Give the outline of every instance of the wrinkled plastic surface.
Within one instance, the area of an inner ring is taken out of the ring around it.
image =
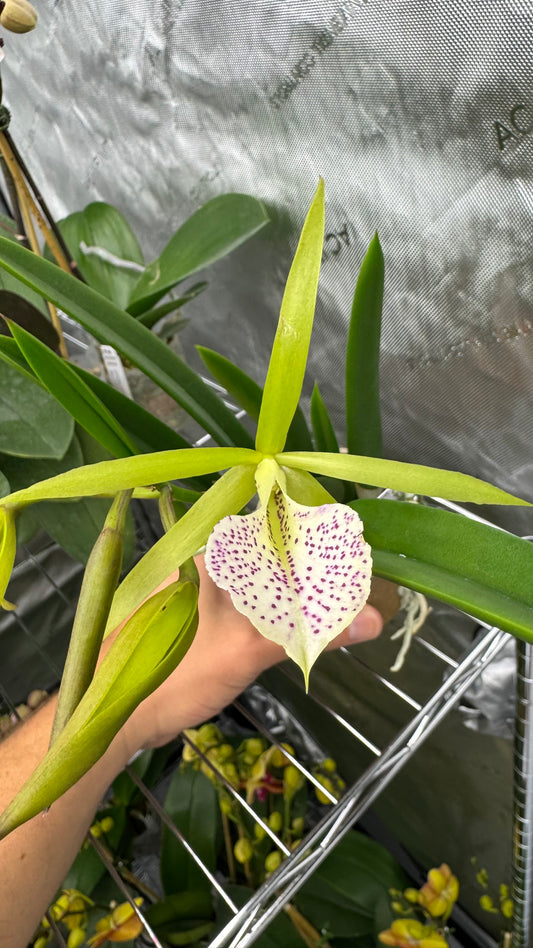
[[[307,0],[218,0],[138,0],[66,5],[40,0],[38,28],[30,35],[6,37],[6,57],[2,67],[5,101],[13,113],[11,131],[57,217],[94,200],[116,203],[137,231],[148,259],[158,253],[178,224],[209,198],[228,190],[246,191],[266,201],[274,224],[209,272],[210,288],[186,309],[191,321],[181,339],[192,360],[194,343],[218,347],[262,383],[288,265],[319,174],[325,177],[327,197],[326,242],[306,395],[315,376],[342,438],[343,363],[347,322],[358,267],[376,228],[385,251],[386,279],[381,372],[386,455],[459,469],[533,500],[533,239],[533,163],[532,12],[526,0],[433,0]],[[471,878],[470,855],[477,855],[499,881],[508,855],[510,835],[510,748],[500,737],[472,735],[449,720],[388,792],[384,807],[414,853],[434,863],[448,858],[458,875]],[[429,626],[445,645],[452,635],[465,646],[473,633],[473,623],[442,623],[434,613]],[[532,533],[531,512],[495,510],[489,516],[518,533]],[[343,704],[349,700],[336,672],[323,680]],[[407,665],[407,688],[415,691],[423,660]],[[381,706],[370,711],[378,720],[393,717],[393,711]],[[477,901],[467,885],[466,902]]]

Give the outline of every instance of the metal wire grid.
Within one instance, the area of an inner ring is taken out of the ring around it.
[[[210,880],[212,886],[234,916],[210,943],[210,948],[244,948],[254,941],[333,849],[337,843],[364,813],[503,647],[510,636],[486,625],[471,649],[459,662],[418,635],[413,647],[425,649],[431,660],[438,663],[444,674],[441,686],[422,704],[348,650],[343,651],[358,673],[372,676],[377,686],[393,692],[414,714],[382,750],[370,736],[362,733],[324,701],[311,693],[308,698],[345,729],[346,739],[361,743],[375,759],[339,801],[321,786],[334,805],[292,853],[263,820],[257,816],[228,781],[225,787],[271,838],[285,858],[279,867],[240,910],[170,819],[149,789],[130,767],[127,771],[144,795],[148,805],[181,843]],[[524,948],[530,943],[530,898],[533,868],[529,836],[533,813],[531,743],[531,702],[533,682],[533,660],[530,646],[522,645],[520,651],[515,776],[516,794],[514,892],[517,907],[513,945]],[[122,893],[142,922],[146,943],[163,948],[142,910],[134,901],[134,895],[105,847],[90,832],[88,838]],[[233,704],[250,724],[272,743],[280,747],[279,738],[247,707],[245,695]],[[26,550],[34,566],[66,604],[71,606],[60,585],[44,570],[42,552],[49,548],[45,542],[38,554]],[[12,617],[59,678],[60,674],[20,615],[12,613]],[[318,785],[317,779],[297,756],[283,751],[312,785]],[[217,769],[186,734],[181,736],[212,770]],[[1,696],[11,714],[18,717],[14,702],[2,686]],[[59,946],[66,948],[67,944],[58,926],[49,918]]]

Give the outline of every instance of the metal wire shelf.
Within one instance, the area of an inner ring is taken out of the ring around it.
[[[383,748],[372,734],[363,733],[312,690],[306,700],[320,707],[321,713],[334,719],[344,730],[348,741],[353,741],[366,748],[370,763],[339,800],[327,790],[332,806],[292,853],[227,781],[226,788],[269,835],[284,857],[279,867],[250,898],[244,908],[237,907],[219,879],[213,875],[174,824],[150,790],[130,766],[127,771],[144,796],[148,806],[175,836],[206,875],[213,887],[232,913],[232,918],[210,943],[210,948],[245,948],[253,943],[348,831],[362,816],[485,669],[488,663],[498,655],[510,637],[496,628],[481,625],[473,644],[466,654],[458,659],[446,654],[419,634],[414,640],[413,648],[423,649],[439,671],[441,685],[421,701],[406,693],[393,681],[347,649],[342,650],[346,661],[352,663],[358,674],[371,676],[376,686],[393,693],[411,716]],[[528,886],[532,870],[528,835],[531,815],[531,760],[528,750],[531,740],[529,691],[533,683],[531,656],[525,646],[521,653],[519,684],[522,714],[517,747],[516,770],[518,833],[515,857],[515,898],[519,899],[514,945],[523,948],[529,944],[530,927]],[[143,943],[163,948],[142,910],[134,901],[134,892],[122,876],[109,853],[90,832],[88,838],[122,893],[143,923]],[[233,705],[257,732],[279,747],[281,739],[260,716],[245,692]],[[301,757],[283,750],[309,783],[316,786],[318,781]],[[208,767],[217,769],[185,733],[180,738],[192,747]],[[16,715],[15,705],[3,687],[0,695],[11,713]],[[28,635],[23,616],[12,613],[10,617]],[[66,941],[55,923],[53,927],[58,944],[66,947]],[[301,688],[300,679],[284,668],[283,673],[293,680],[295,688]],[[66,598],[53,578],[47,577],[58,594]],[[254,689],[262,688],[266,699],[272,699],[263,686],[254,685]],[[38,555],[34,566],[42,572],[43,568]]]

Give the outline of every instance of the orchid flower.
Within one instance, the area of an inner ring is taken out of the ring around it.
[[[356,512],[349,507],[336,503],[310,507],[297,503],[288,495],[285,474],[274,459],[265,459],[258,465],[255,475],[259,498],[258,510],[245,516],[227,516],[214,527],[207,544],[205,562],[210,576],[219,587],[229,592],[236,609],[248,617],[261,634],[284,648],[286,652],[302,669],[307,687],[310,669],[321,652],[353,619],[362,608],[370,593],[371,559],[370,548],[362,536],[362,523]]]

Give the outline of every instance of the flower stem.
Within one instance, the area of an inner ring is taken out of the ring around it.
[[[119,580],[122,564],[124,526],[132,489],[117,494],[108,513],[104,526],[93,548],[86,567],[71,635],[70,643],[60,688],[50,742],[50,747],[72,715],[92,680],[113,597]]]
[[[331,948],[330,943],[324,940],[323,936],[319,932],[292,903],[287,903],[284,908],[291,921],[308,948]]]

